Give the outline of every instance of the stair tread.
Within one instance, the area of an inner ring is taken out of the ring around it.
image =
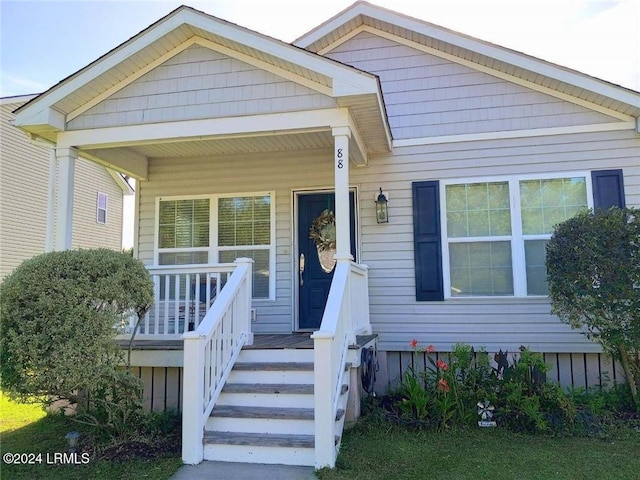
[[[313,362],[236,362],[234,365],[234,370],[253,371],[276,371],[285,370],[308,371],[314,371],[314,366]]]
[[[249,418],[262,418],[285,419],[314,419],[314,410],[311,408],[292,408],[270,407],[238,406],[234,406],[216,405],[212,411],[211,416],[216,417]]]
[[[282,419],[309,420],[314,420],[314,408],[291,408],[269,407],[241,406],[225,405],[217,405],[212,409],[211,417],[242,418]],[[336,414],[336,421],[341,419],[345,413],[345,409],[339,409]]]
[[[226,383],[221,393],[245,393],[268,394],[314,394],[314,388],[313,384],[287,384],[279,383],[275,384],[268,383],[260,384],[238,383]]]
[[[290,434],[247,433],[233,432],[222,432],[206,431],[204,435],[204,443],[215,444],[242,445],[280,447],[314,448],[315,442],[314,435]]]

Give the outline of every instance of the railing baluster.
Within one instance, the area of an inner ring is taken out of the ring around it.
[[[180,305],[181,301],[180,298],[180,294],[182,275],[177,273],[174,277],[174,325],[179,324],[180,312]],[[165,321],[164,334],[169,334],[168,322],[169,321]]]
[[[182,329],[179,328],[179,321],[175,329],[175,333],[183,333],[188,331],[188,326],[190,321],[191,311],[190,305],[191,285],[191,276],[187,273],[185,276],[185,300],[183,309],[184,311],[184,320]]]
[[[160,299],[160,285],[161,277],[158,275],[154,275],[154,298],[156,299],[154,307],[154,324],[157,324],[159,322],[159,318],[160,312],[158,299]],[[150,334],[150,329],[149,318],[146,319],[144,334]]]
[[[164,300],[163,322],[168,323],[169,312],[170,304],[170,296],[171,298],[170,291],[171,293],[170,286],[170,282],[171,278],[170,275],[165,275],[164,278],[165,279]],[[153,333],[160,334],[159,329],[159,324],[157,321]]]

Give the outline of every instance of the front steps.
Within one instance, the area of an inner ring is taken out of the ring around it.
[[[314,437],[314,391],[313,349],[283,349],[257,350],[253,349],[242,351],[219,398],[205,427],[204,438],[204,460],[235,462],[279,464],[306,466],[315,466]],[[344,410],[339,410],[336,421],[341,422],[344,417]],[[346,405],[348,388],[345,384],[342,390]]]

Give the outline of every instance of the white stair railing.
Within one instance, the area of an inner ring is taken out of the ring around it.
[[[243,346],[254,343],[251,331],[252,259],[242,258],[235,261],[236,267],[204,318],[196,330],[184,334],[184,367],[182,429],[182,461],[187,464],[197,464],[203,460],[203,437],[205,424]]]
[[[159,340],[180,339],[183,333],[197,329],[237,265],[233,263],[210,265],[191,265],[153,266],[147,268],[154,284],[154,304],[141,321],[135,335],[137,339],[152,339]],[[127,334],[132,334],[135,328],[136,318],[131,318]]]
[[[344,379],[348,349],[349,345],[355,343],[356,334],[371,333],[369,314],[368,279],[368,268],[364,265],[359,265],[353,262],[337,262],[320,329],[313,334],[314,344],[314,393],[315,423],[315,468],[334,467],[339,445],[336,445],[336,437],[341,437],[344,415],[337,425],[336,419],[340,406],[342,386]]]

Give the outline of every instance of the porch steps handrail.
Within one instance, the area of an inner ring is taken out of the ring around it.
[[[315,363],[314,376],[315,438],[315,468],[334,467],[339,445],[335,439],[341,437],[344,418],[336,425],[336,416],[343,400],[342,387],[347,368],[347,355],[349,345],[355,343],[357,333],[372,333],[369,318],[368,279],[368,266],[340,260],[336,266],[321,324],[320,329],[312,334],[314,341],[314,357]]]
[[[251,331],[252,271],[253,259],[241,258],[234,262],[235,268],[224,287],[217,296],[213,304],[196,330],[184,334],[184,359],[183,404],[182,461],[188,464],[197,464],[203,460],[203,451],[204,426],[243,346],[254,343]]]

